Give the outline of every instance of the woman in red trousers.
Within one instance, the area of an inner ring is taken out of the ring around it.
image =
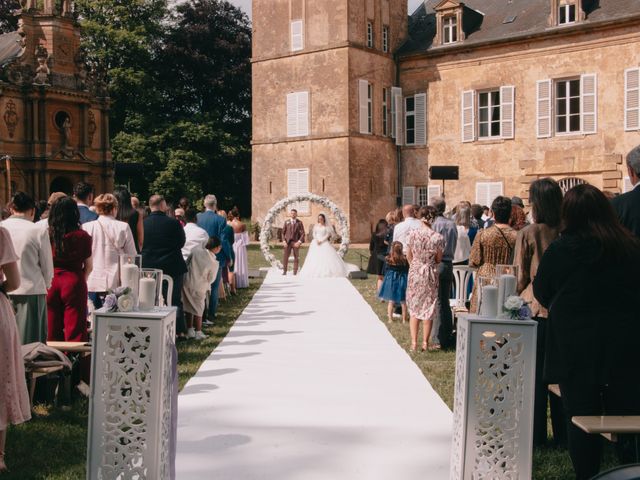
[[[92,269],[92,241],[90,235],[81,229],[78,210],[76,202],[71,197],[66,197],[59,200],[52,206],[49,218],[49,231],[53,251],[54,269],[54,277],[47,296],[48,320],[48,340],[55,341],[86,342],[88,338],[87,321],[87,278]]]

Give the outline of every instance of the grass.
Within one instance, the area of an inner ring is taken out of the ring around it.
[[[0,476],[3,480],[76,480],[85,478],[88,413],[88,401],[84,398],[75,398],[70,411],[66,412],[51,405],[37,405],[31,422],[9,429],[7,443],[7,462],[11,472]],[[237,296],[221,301],[215,326],[204,330],[210,337],[202,341],[179,342],[177,346],[179,355],[178,371],[179,375],[179,388],[182,389],[187,382],[196,372],[202,363],[220,343],[260,286],[261,281],[252,280],[250,288],[241,290]]]
[[[8,480],[77,480],[85,477],[86,448],[87,442],[88,401],[83,398],[76,398],[70,411],[66,412],[52,406],[38,405],[33,419],[21,426],[11,428],[8,434],[7,457],[10,472],[0,478]],[[252,279],[251,288],[240,291],[240,295],[221,302],[216,326],[205,330],[209,338],[200,342],[182,342],[178,344],[179,360],[179,384],[180,390],[196,372],[202,363],[220,343],[262,283]],[[436,351],[412,354],[412,358],[444,402],[452,409],[453,404],[455,369],[455,352]],[[535,449],[533,480],[568,480],[574,478],[572,467],[566,450],[546,449]],[[376,278],[371,276],[366,280],[354,280],[353,284],[388,328],[391,334],[403,348],[408,349],[410,342],[408,325],[398,321],[386,324],[386,305],[376,299]],[[249,263],[253,269],[268,266],[257,245],[250,245],[249,250]],[[361,255],[369,256],[367,249],[351,249],[346,258],[347,262],[360,265]],[[606,443],[603,469],[615,466],[615,460],[610,443]],[[282,255],[282,246],[273,246],[273,253],[278,257]],[[301,251],[301,265],[307,251],[304,247]]]
[[[455,370],[455,352],[436,351],[432,352],[409,354],[436,391],[447,405],[453,409]],[[550,448],[535,448],[533,459],[533,480],[571,480],[575,478],[572,466],[567,450]],[[387,323],[387,305],[377,300],[376,293],[376,278],[371,276],[366,280],[353,280],[352,283],[370,305],[379,318],[387,327],[391,334],[403,348],[408,350],[410,345],[410,337],[408,324],[403,325],[399,319],[390,324]],[[617,462],[612,444],[604,441],[605,445],[601,471],[617,466]]]

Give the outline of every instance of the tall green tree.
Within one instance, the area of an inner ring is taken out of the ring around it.
[[[0,0],[0,34],[12,32],[16,30],[18,26],[18,22],[17,18],[15,14],[20,8],[20,2],[17,0]]]

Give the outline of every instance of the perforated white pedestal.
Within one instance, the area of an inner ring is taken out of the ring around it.
[[[95,312],[89,421],[87,479],[122,480],[128,479],[143,480],[162,480],[170,478],[171,399],[172,385],[172,355],[175,332],[176,308],[169,307],[150,312],[107,313]]]
[[[464,316],[459,319],[457,332],[456,372],[454,410],[454,425],[450,480],[485,479],[511,479],[526,480],[531,478],[532,460],[532,440],[537,321],[516,321],[482,318],[475,316]]]

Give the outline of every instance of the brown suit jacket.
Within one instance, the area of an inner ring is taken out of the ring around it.
[[[289,218],[285,223],[283,229],[283,240],[288,243],[295,242],[293,243],[299,242],[303,243],[305,240],[304,224],[301,221],[297,219],[293,221]]]

